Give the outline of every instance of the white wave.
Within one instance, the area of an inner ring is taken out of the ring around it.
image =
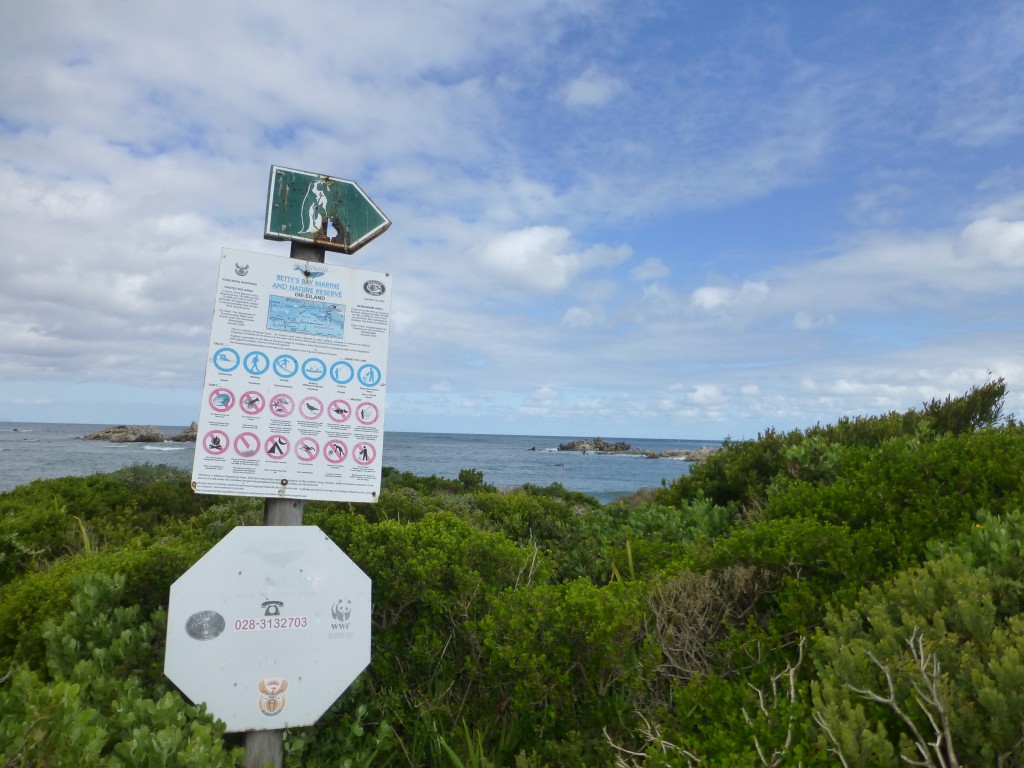
[[[143,447],[144,450],[167,451],[178,451],[187,450],[187,446],[173,445],[175,446],[153,445],[147,445]]]

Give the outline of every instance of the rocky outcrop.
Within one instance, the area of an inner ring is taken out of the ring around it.
[[[193,422],[190,426],[181,432],[166,439],[172,442],[197,442],[198,425],[197,422]]]
[[[557,450],[564,451],[575,451],[587,453],[593,452],[600,453],[630,453],[631,447],[628,443],[621,441],[614,443],[610,443],[599,437],[591,439],[582,439],[559,445]]]
[[[574,451],[586,453],[595,453],[603,455],[638,455],[653,459],[663,458],[683,460],[689,462],[699,462],[704,460],[721,449],[717,447],[705,446],[693,450],[681,449],[670,449],[659,452],[648,449],[634,449],[624,441],[609,443],[598,436],[598,438],[577,440],[558,445],[558,451]]]
[[[164,436],[159,428],[152,426],[136,426],[120,425],[106,428],[85,436],[85,439],[94,440],[102,440],[119,443],[140,442],[164,442]]]

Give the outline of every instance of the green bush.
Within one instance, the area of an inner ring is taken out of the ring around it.
[[[145,614],[166,607],[171,584],[206,552],[207,546],[201,541],[167,541],[154,542],[143,548],[110,549],[90,556],[81,556],[58,561],[44,571],[30,573],[0,587],[0,660],[18,659],[36,667],[41,663],[43,648],[42,628],[45,622],[62,616],[68,609],[82,579],[91,574],[122,574],[126,579],[124,598],[127,604],[137,605]]]
[[[167,689],[161,677],[165,614],[158,612],[145,622],[138,606],[125,606],[125,578],[114,576],[91,576],[82,582],[72,598],[71,607],[60,622],[47,621],[43,629],[45,673],[21,666],[0,689],[0,753],[6,765],[165,766],[233,766],[241,763],[242,751],[228,749],[222,741],[223,729],[201,710]]]
[[[373,661],[313,728],[293,729],[284,739],[287,765],[416,766],[797,766],[852,765],[883,765],[955,756],[969,766],[1024,765],[1019,712],[1024,711],[1024,475],[1024,427],[1001,416],[1005,384],[1000,380],[910,412],[851,419],[728,445],[685,477],[649,494],[606,505],[556,484],[499,492],[469,468],[456,479],[420,478],[387,468],[378,504],[307,503],[304,522],[319,525],[373,580]],[[237,765],[239,741],[171,690],[162,675],[164,621],[170,584],[236,525],[261,523],[263,500],[194,496],[183,473],[146,465],[106,475],[32,483],[0,496],[0,668],[13,670],[0,687],[0,744],[5,764],[162,765]]]
[[[925,565],[903,571],[888,581],[864,590],[852,606],[831,611],[814,646],[819,679],[814,688],[816,715],[824,730],[822,742],[845,758],[848,765],[898,765],[912,759],[977,766],[1019,765],[1024,759],[1024,742],[1020,714],[1024,709],[1024,617],[1006,595],[1019,593],[1024,584],[1024,574],[1019,570],[1021,514],[1003,518],[986,515],[980,529],[974,529]],[[970,552],[970,563],[960,553]]]
[[[216,496],[198,496],[192,492],[188,475],[182,471],[165,467],[136,466],[109,474],[35,481],[0,495],[0,586],[24,572],[43,569],[51,562],[70,555],[90,554],[108,547],[120,547],[140,542],[157,533],[164,524],[188,520],[221,500]]]
[[[644,679],[657,663],[657,650],[645,641],[643,629],[643,592],[638,586],[621,583],[598,587],[582,579],[562,584],[534,586],[526,589],[508,590],[495,598],[479,625],[483,644],[484,698],[476,715],[478,723],[497,719],[516,750],[536,750],[544,755],[545,743],[573,738],[585,749],[572,764],[589,765],[606,749],[601,729],[620,730],[634,722],[633,710],[645,695]]]

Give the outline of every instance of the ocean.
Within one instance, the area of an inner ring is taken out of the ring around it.
[[[645,488],[657,487],[689,472],[690,464],[679,459],[653,458],[631,455],[599,455],[557,450],[557,445],[596,435],[568,436],[485,435],[396,432],[384,432],[383,465],[422,476],[457,478],[461,469],[481,470],[485,482],[502,488],[528,484],[543,486],[558,482],[568,490],[583,492],[605,503]],[[164,464],[191,471],[195,447],[193,443],[137,443],[121,444],[80,439],[109,425],[99,424],[0,423],[0,493],[37,479],[108,472],[135,464]],[[603,436],[609,442],[625,441],[634,448],[659,452],[721,445],[719,440],[664,440]],[[165,437],[183,432],[185,426],[159,426]]]

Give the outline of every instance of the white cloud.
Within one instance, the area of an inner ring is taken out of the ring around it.
[[[828,327],[836,324],[836,316],[832,313],[827,313],[821,314],[804,311],[798,311],[793,320],[793,325],[797,330],[804,331]]]
[[[604,106],[613,100],[619,93],[625,89],[626,85],[621,79],[610,76],[597,67],[592,65],[584,72],[567,83],[564,92],[565,104],[571,108],[588,108]]]
[[[762,281],[745,281],[739,290],[726,287],[707,286],[696,289],[691,296],[692,303],[700,309],[707,311],[711,311],[739,303],[746,303],[762,299],[769,293],[768,284]]]
[[[707,406],[720,405],[726,403],[729,399],[718,384],[699,384],[685,397],[689,402],[696,405]]]
[[[310,46],[308,24],[320,6],[300,0],[287,7],[187,1],[134,4],[119,10],[44,1],[13,5],[0,30],[0,65],[6,73],[0,136],[0,237],[0,382],[29,392],[4,394],[0,419],[19,415],[11,403],[52,380],[54,401],[89,403],[134,387],[171,398],[188,424],[202,375],[220,247],[286,254],[288,245],[261,240],[268,168],[273,163],[354,177],[395,222],[387,235],[351,257],[330,254],[327,261],[390,271],[395,283],[388,389],[396,430],[409,418],[419,429],[505,430],[590,433],[596,419],[621,433],[734,434],[773,424],[793,426],[964,390],[988,374],[1024,377],[1020,293],[1024,288],[1023,103],[1019,86],[1024,20],[1018,3],[941,4],[942,24],[917,26],[893,49],[884,31],[904,30],[898,12],[881,3],[868,15],[826,10],[809,21],[790,8],[750,9],[742,19],[672,5],[529,0],[507,5],[460,0],[438,5],[347,3],[344,46]]]
[[[729,288],[715,287],[703,287],[694,291],[692,295],[692,300],[697,307],[706,310],[713,310],[731,303],[736,293]]]
[[[1002,266],[1017,269],[1024,267],[1024,220],[1007,221],[992,217],[986,217],[972,222],[963,230],[960,240],[960,253],[971,260],[986,261]]]
[[[601,245],[582,250],[577,249],[568,230],[563,227],[536,226],[499,234],[487,242],[481,251],[481,262],[484,267],[514,287],[546,294],[553,294],[565,290],[580,273],[590,269],[613,266],[628,257],[629,249],[624,247],[614,248]]]
[[[578,306],[574,306],[567,309],[564,314],[561,323],[569,327],[585,329],[594,327],[603,323],[604,319],[604,313],[598,310]]]
[[[671,271],[663,261],[657,258],[648,258],[632,269],[630,273],[631,278],[637,281],[649,281],[662,279],[668,277]]]

